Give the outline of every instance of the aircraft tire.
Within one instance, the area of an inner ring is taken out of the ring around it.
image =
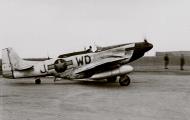
[[[122,75],[124,76],[120,76],[119,82],[121,86],[128,86],[130,83],[130,77],[127,75]]]
[[[35,82],[35,84],[41,84],[41,80],[40,79],[36,79]]]
[[[117,76],[113,77],[111,77],[107,78],[107,82],[110,83],[115,83],[117,79]]]

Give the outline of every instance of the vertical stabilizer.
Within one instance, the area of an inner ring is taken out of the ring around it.
[[[12,78],[14,78],[14,71],[15,67],[19,65],[22,60],[14,51],[12,48],[6,48],[2,50],[2,65],[3,77]]]

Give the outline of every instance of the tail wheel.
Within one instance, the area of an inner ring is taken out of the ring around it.
[[[35,82],[35,84],[41,84],[41,80],[40,79],[36,79]]]
[[[116,82],[117,78],[117,76],[113,77],[107,78],[107,82],[109,83],[113,83]]]
[[[121,86],[128,86],[130,83],[130,79],[128,75],[122,75],[124,76],[120,76],[119,82]]]

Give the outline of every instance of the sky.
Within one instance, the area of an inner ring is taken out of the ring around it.
[[[0,49],[8,47],[13,47],[16,52],[23,58],[38,57],[56,57],[61,54],[81,50],[90,45],[94,45],[105,46],[124,43],[137,42],[141,42],[146,37],[149,42],[153,43],[154,47],[147,55],[154,55],[156,51],[190,51],[190,6],[190,0],[0,0]]]

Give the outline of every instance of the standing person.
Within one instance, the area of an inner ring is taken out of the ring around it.
[[[165,69],[168,69],[169,59],[168,54],[165,54],[164,59],[165,64],[163,65],[165,65]]]
[[[183,70],[184,70],[185,59],[183,54],[181,54],[180,61],[180,69]]]

